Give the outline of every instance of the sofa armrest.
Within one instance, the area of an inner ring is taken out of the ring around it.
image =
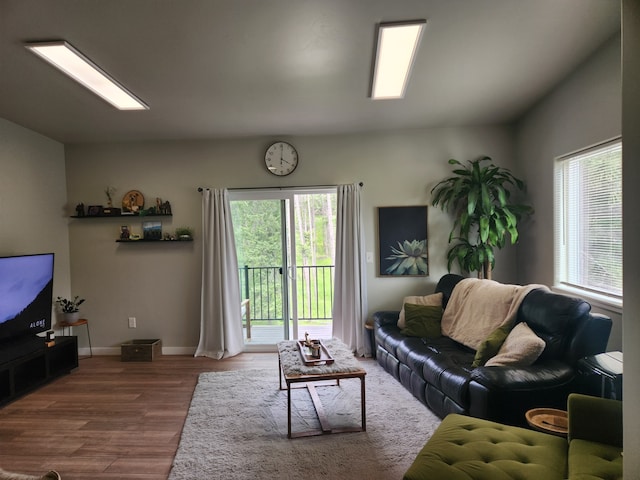
[[[602,314],[594,313],[590,313],[586,319],[576,325],[573,336],[570,338],[565,350],[565,358],[570,361],[575,365],[580,359],[591,355],[595,355],[606,351],[606,349],[612,326],[612,319]]]
[[[373,314],[372,318],[376,327],[392,324],[394,325],[397,324],[400,312],[401,311],[378,311]]]
[[[622,401],[608,399],[574,393],[568,396],[568,417],[569,429],[568,440],[579,439],[612,445],[622,448],[623,435],[622,410]]]

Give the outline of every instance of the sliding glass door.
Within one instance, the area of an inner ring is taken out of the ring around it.
[[[335,245],[335,189],[325,190],[292,190],[240,190],[231,192],[231,205],[240,274],[240,284],[243,301],[243,325],[246,345],[273,345],[282,340],[303,338],[306,332],[317,338],[330,337],[332,332],[333,273]]]

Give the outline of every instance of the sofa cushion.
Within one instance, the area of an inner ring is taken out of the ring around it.
[[[575,372],[574,368],[561,361],[556,360],[534,365],[535,366],[503,368],[479,367],[472,370],[471,375],[472,380],[493,390],[530,392],[538,390],[542,396],[549,395],[548,391],[561,385],[569,386],[575,378]],[[563,403],[554,408],[561,408],[566,406],[566,398],[563,398]],[[551,406],[547,402],[544,406]]]
[[[440,337],[440,339],[429,341],[422,370],[422,376],[426,381],[463,408],[468,408],[469,402],[469,385],[472,370],[471,365],[473,358],[474,352],[446,337]]]
[[[408,336],[430,338],[435,338],[441,336],[441,322],[443,310],[441,306],[418,305],[408,303],[404,305],[405,315],[405,328],[401,329],[401,333]]]
[[[511,325],[504,325],[494,330],[480,345],[476,353],[472,366],[476,367],[485,365],[486,362],[497,354],[511,330]]]
[[[408,296],[403,299],[402,309],[401,310],[398,318],[397,325],[401,329],[406,327],[405,308],[405,304],[409,303],[414,305],[437,306],[443,307],[442,306],[443,293],[435,293],[430,295],[422,296]]]
[[[621,448],[611,445],[578,439],[571,441],[569,447],[568,462],[569,480],[589,480],[602,479],[613,480],[618,479],[622,480],[623,476],[623,458],[621,454]]]
[[[546,342],[546,349],[541,356],[541,360],[552,359],[564,359],[572,355],[568,350],[567,340],[573,337],[577,325],[584,324],[589,318],[591,306],[583,300],[543,290],[534,290],[524,299],[518,314],[518,320],[527,323],[536,334]]]
[[[435,353],[425,343],[422,338],[414,337],[405,337],[398,345],[396,349],[396,355],[399,361],[409,366],[412,370],[416,370],[420,375],[426,358],[427,358]]]
[[[540,338],[530,329],[526,323],[519,323],[514,327],[506,338],[497,355],[486,362],[484,366],[527,366],[533,364],[541,354],[545,347],[545,342]]]
[[[566,479],[567,451],[566,439],[522,428],[505,425],[485,420],[454,414],[447,416],[420,452],[415,460],[404,476],[404,480],[443,479],[452,480],[485,479],[490,480],[539,478],[547,480]]]

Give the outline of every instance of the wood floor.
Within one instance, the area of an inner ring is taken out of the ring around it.
[[[252,368],[278,368],[277,354],[273,353],[245,353],[235,357],[219,361],[200,357],[182,356],[162,356],[152,362],[122,363],[119,356],[101,356],[80,360],[80,367],[71,373],[0,409],[0,467],[6,470],[38,476],[50,470],[57,470],[64,480],[148,480],[167,479],[199,373],[210,371],[222,371]]]

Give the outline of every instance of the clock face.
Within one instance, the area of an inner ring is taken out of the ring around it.
[[[298,164],[298,154],[295,148],[287,142],[274,142],[267,150],[265,154],[265,163],[268,170],[273,174],[279,176],[283,176],[288,175],[294,171]]]

